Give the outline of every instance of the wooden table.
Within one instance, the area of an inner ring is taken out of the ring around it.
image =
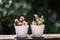
[[[16,35],[0,35],[0,40],[60,40],[60,34],[45,34],[41,37],[43,38],[33,38],[32,35],[26,35],[29,37],[26,38],[22,38],[24,39],[20,38],[16,38]]]

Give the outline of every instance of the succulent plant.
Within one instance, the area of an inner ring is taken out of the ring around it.
[[[24,26],[28,25],[26,21],[25,20],[24,16],[21,16],[19,20],[17,19],[14,20],[14,26],[20,26],[24,25]]]
[[[19,25],[19,21],[20,20],[16,19],[14,21],[14,26],[18,26]]]
[[[32,22],[32,25],[39,25],[43,24],[44,20],[44,16],[41,16],[41,18],[38,17],[38,15],[34,14],[35,18],[35,21]]]

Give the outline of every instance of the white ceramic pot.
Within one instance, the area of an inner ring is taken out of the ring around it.
[[[15,29],[17,37],[23,38],[27,37],[28,29],[29,26],[28,25],[26,26],[15,26]]]
[[[33,37],[42,37],[44,30],[45,25],[31,25],[31,28]]]

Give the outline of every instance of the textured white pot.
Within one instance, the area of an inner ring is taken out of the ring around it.
[[[42,37],[44,30],[45,25],[31,25],[31,28],[33,37]]]
[[[28,29],[28,25],[26,26],[15,26],[15,29],[17,37],[23,38],[27,37]]]

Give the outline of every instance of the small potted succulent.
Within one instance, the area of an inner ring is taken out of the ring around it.
[[[34,14],[35,18],[35,21],[32,22],[31,27],[33,37],[42,37],[44,30],[44,26],[46,25],[43,24],[44,20],[44,16],[41,16],[41,18],[38,17],[38,15]]]
[[[14,20],[14,25],[17,37],[23,38],[27,37],[28,29],[28,25],[26,21],[25,20],[24,16],[21,16],[19,20],[17,19]]]

